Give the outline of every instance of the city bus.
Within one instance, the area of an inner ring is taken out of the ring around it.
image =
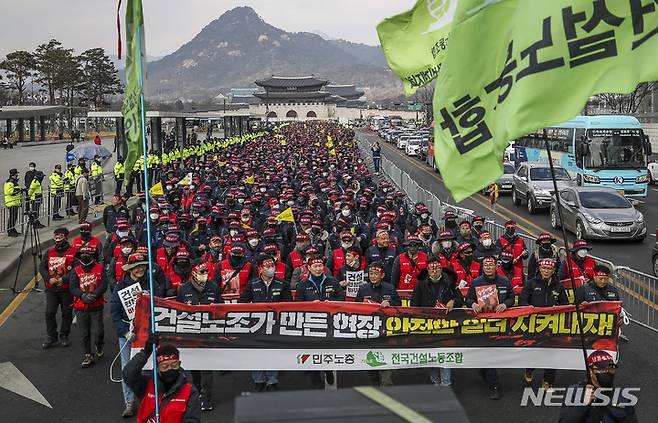
[[[639,122],[634,116],[614,115],[600,115],[598,116],[579,116],[567,122],[529,134],[514,141],[514,160],[517,165],[522,162],[547,162],[547,154],[544,138],[544,132],[548,139],[553,161],[569,172],[581,186],[608,186],[631,198],[646,198],[649,180],[647,169],[647,156],[652,154],[650,140],[644,134]]]

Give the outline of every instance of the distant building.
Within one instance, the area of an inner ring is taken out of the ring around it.
[[[234,88],[230,90],[229,96],[230,98],[230,103],[235,104],[256,105],[260,103],[260,99],[253,95],[258,91],[258,88]]]

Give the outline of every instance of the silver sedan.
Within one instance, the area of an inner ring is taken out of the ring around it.
[[[622,195],[612,188],[602,187],[570,187],[561,190],[559,195],[563,209],[564,226],[571,231],[580,239],[602,239],[606,240],[621,239],[640,241],[644,240],[647,234],[646,225],[643,215]],[[553,195],[550,210],[551,226],[558,229],[562,224],[559,220],[558,212],[556,208],[556,199]]]

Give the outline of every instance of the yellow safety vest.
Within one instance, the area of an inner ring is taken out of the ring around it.
[[[115,165],[114,170],[114,174],[117,179],[122,179],[125,172],[123,164],[119,162],[118,161]]]
[[[67,192],[71,190],[73,188],[75,179],[75,174],[71,170],[67,170],[64,175],[65,180],[66,178],[66,182],[64,185],[64,190]]]
[[[64,187],[63,179],[61,174],[56,172],[52,172],[49,177],[50,185],[50,189],[53,194],[60,194],[62,191]]]
[[[32,201],[36,200],[37,196],[41,196],[42,192],[42,188],[41,184],[38,180],[34,179],[33,179],[28,190],[28,195]]]
[[[102,176],[103,174],[103,168],[98,163],[94,162],[93,162],[91,166],[91,176],[94,177]]]
[[[7,180],[4,185],[5,205],[8,207],[20,206],[21,202],[21,194],[17,184],[10,180]]]

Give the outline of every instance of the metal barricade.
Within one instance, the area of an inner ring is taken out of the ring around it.
[[[656,302],[658,291],[658,278],[629,268],[625,266],[613,266],[613,283],[618,290],[625,309],[629,315],[629,319],[658,333],[658,320],[655,315],[658,310]]]

